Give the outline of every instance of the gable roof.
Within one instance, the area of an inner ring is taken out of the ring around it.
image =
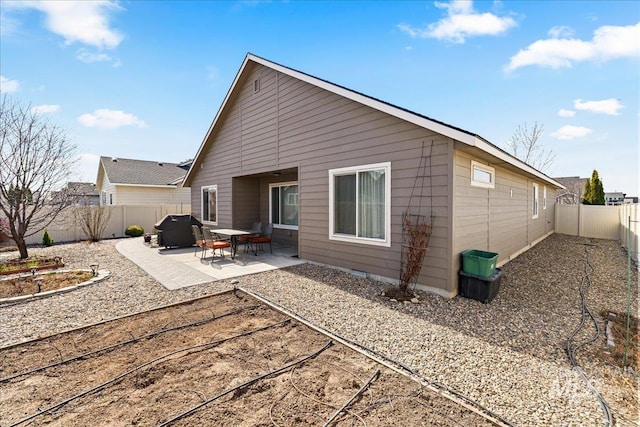
[[[82,196],[99,196],[99,194],[94,183],[86,182],[68,182],[65,190],[75,195]]]
[[[102,156],[100,158],[100,165],[108,179],[112,184],[116,184],[148,186],[159,186],[176,185],[182,181],[186,172],[179,164],[173,163],[117,158]]]
[[[362,104],[456,140],[469,146],[477,148],[505,162],[558,188],[563,188],[563,186],[548,176],[513,156],[476,134],[431,118],[426,116],[372,97],[297,70],[273,62],[252,54],[248,52],[239,70],[201,144],[191,166],[184,179],[183,185],[187,185],[194,172],[194,167],[199,159],[212,132],[221,116],[245,69],[250,62],[259,64],[281,73],[337,94],[343,97]]]

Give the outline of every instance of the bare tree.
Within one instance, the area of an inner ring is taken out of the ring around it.
[[[111,217],[111,211],[108,207],[104,206],[78,205],[80,206],[73,207],[75,220],[81,227],[83,231],[89,238],[93,242],[97,242],[101,240]]]
[[[10,233],[19,250],[21,258],[28,258],[28,253],[25,238],[41,231],[50,224],[65,206],[64,201],[57,200],[53,204],[49,198],[53,191],[58,190],[67,182],[75,157],[76,147],[68,141],[63,130],[32,110],[29,105],[25,105],[11,99],[5,95],[0,101],[0,210],[7,219]]]
[[[543,172],[551,166],[555,158],[555,154],[551,150],[547,151],[542,147],[539,141],[544,132],[544,126],[536,121],[530,131],[526,123],[519,125],[512,137],[505,144],[506,148],[517,158]]]

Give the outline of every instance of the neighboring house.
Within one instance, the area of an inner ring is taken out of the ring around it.
[[[576,176],[574,177],[558,177],[552,178],[557,182],[563,185],[566,188],[557,190],[555,199],[557,204],[571,204],[573,205],[582,203],[582,196],[586,182],[587,182],[588,178],[581,178]]]
[[[624,204],[637,204],[639,199],[637,196],[625,196],[624,200]]]
[[[248,53],[209,129],[185,178],[184,185],[191,187],[192,212],[206,224],[219,227],[249,228],[255,220],[274,223],[273,241],[297,245],[299,257],[309,261],[334,266],[383,280],[397,281],[400,273],[403,211],[418,198],[424,214],[432,207],[435,216],[430,244],[418,281],[418,287],[449,297],[456,295],[461,252],[470,248],[498,252],[502,264],[554,232],[554,194],[561,184],[474,134],[253,55]],[[422,178],[420,164],[426,165],[426,177]],[[415,188],[415,182],[424,183],[423,188]]]
[[[605,205],[610,206],[618,206],[624,204],[625,200],[626,194],[621,192],[605,192]]]
[[[179,164],[173,163],[116,158],[102,156],[99,163],[96,187],[100,195],[100,205],[152,205],[190,203],[190,189],[180,185],[191,164],[190,160]]]
[[[66,187],[59,191],[52,194],[52,202],[55,203],[61,199],[67,205],[100,205],[100,196],[94,183],[82,182],[68,182]]]

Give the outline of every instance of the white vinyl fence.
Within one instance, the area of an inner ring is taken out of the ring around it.
[[[621,234],[620,239],[627,251],[630,252],[632,260],[638,265],[639,258],[640,242],[639,223],[640,219],[638,214],[640,209],[638,204],[632,205],[623,205],[621,211]]]
[[[102,238],[123,237],[126,228],[131,225],[141,225],[146,232],[151,232],[155,223],[159,222],[166,214],[191,214],[191,204],[163,204],[158,206],[138,205],[124,205],[104,206],[112,213]],[[47,228],[50,235],[56,243],[84,240],[88,238],[74,219],[74,210],[79,208],[69,207],[62,211]],[[26,238],[27,244],[41,244],[44,231]]]
[[[619,206],[565,205],[561,204],[555,204],[555,232],[563,234],[585,237],[618,240],[631,254],[634,261],[638,263],[639,234],[638,219],[638,204],[630,204]]]

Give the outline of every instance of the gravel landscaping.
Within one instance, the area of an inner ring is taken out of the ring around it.
[[[499,294],[489,305],[459,297],[450,300],[421,292],[419,304],[404,304],[390,301],[379,295],[387,285],[317,265],[307,264],[238,278],[237,286],[260,295],[317,325],[371,350],[412,368],[427,380],[444,385],[468,396],[518,426],[551,425],[602,425],[603,415],[599,402],[570,363],[565,350],[566,340],[580,324],[582,309],[579,290],[587,272],[590,286],[585,290],[588,307],[598,320],[600,334],[596,340],[579,348],[574,355],[586,374],[610,407],[617,425],[638,425],[638,361],[632,360],[633,369],[622,370],[611,352],[604,347],[604,316],[609,312],[624,313],[626,308],[627,258],[618,242],[553,235],[505,266]],[[68,268],[85,268],[96,262],[113,274],[108,280],[70,293],[0,308],[0,347],[136,312],[228,289],[233,286],[231,279],[169,291],[115,250],[116,239],[92,244],[78,243],[31,250],[30,254],[63,256]],[[632,271],[632,313],[638,312],[637,272]],[[595,331],[586,327],[576,335],[575,343],[586,339]]]

